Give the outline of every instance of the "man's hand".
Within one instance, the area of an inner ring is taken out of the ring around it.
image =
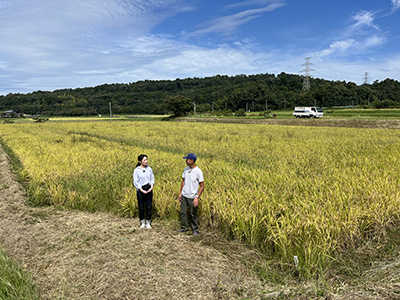
[[[179,194],[178,199],[179,202],[181,202],[181,196],[183,195]]]
[[[197,207],[198,206],[199,198],[200,197],[196,196],[193,201],[194,208],[195,207]]]

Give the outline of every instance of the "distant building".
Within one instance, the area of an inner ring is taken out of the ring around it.
[[[0,117],[7,118],[15,118],[20,117],[20,114],[15,112],[14,110],[8,110],[6,111],[0,112]]]

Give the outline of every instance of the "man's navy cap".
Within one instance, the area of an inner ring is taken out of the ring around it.
[[[182,158],[185,159],[190,159],[194,161],[198,160],[197,159],[197,157],[194,153],[190,153],[186,156]]]

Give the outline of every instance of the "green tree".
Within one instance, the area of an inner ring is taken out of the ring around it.
[[[164,108],[168,113],[172,113],[175,116],[182,116],[186,114],[192,110],[193,109],[193,105],[191,99],[188,98],[183,96],[178,95],[176,96],[170,96],[163,99],[163,104]]]

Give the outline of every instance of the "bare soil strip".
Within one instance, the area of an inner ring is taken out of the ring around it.
[[[138,219],[119,218],[105,213],[90,214],[83,212],[58,209],[54,207],[35,208],[26,205],[26,196],[22,187],[15,179],[10,169],[7,155],[0,146],[0,245],[5,248],[9,256],[30,272],[39,288],[42,299],[194,299],[344,299],[400,299],[400,255],[386,262],[377,262],[351,286],[344,284],[328,294],[318,296],[316,289],[312,284],[293,281],[285,286],[264,284],[241,263],[248,257],[250,250],[238,247],[236,252],[226,255],[199,239],[172,232],[169,226],[155,223],[152,230],[138,228]]]

